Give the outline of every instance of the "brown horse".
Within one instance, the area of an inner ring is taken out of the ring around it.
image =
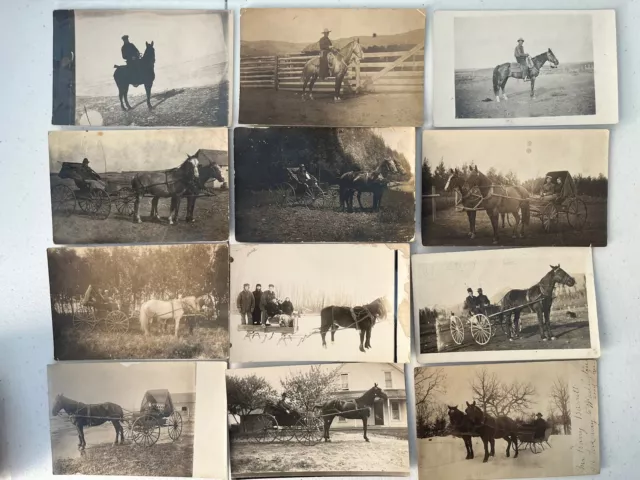
[[[146,172],[136,174],[130,183],[136,195],[134,210],[134,222],[141,223],[139,212],[140,202],[144,195],[152,195],[151,218],[160,221],[157,208],[158,202],[160,197],[166,198],[171,196],[171,207],[168,219],[170,224],[177,222],[181,196],[186,193],[191,193],[197,191],[197,181],[199,177],[198,160],[196,156],[187,155],[187,159],[178,167],[170,170],[158,172]]]
[[[393,161],[389,159],[385,159],[372,171],[348,171],[339,178],[339,195],[341,210],[353,211],[353,196],[357,191],[357,198],[360,209],[364,210],[361,200],[361,196],[363,192],[369,192],[373,194],[373,201],[372,210],[377,212],[380,208],[381,200],[389,182],[387,178],[388,175],[398,173],[398,169]]]
[[[475,427],[475,431],[479,433],[484,445],[485,453],[483,463],[487,462],[490,456],[495,456],[495,438],[504,439],[507,443],[506,457],[510,457],[510,448],[513,443],[515,453],[514,459],[518,457],[518,441],[517,436],[518,430],[518,426],[516,422],[507,416],[500,416],[494,417],[486,413],[476,405],[475,400],[471,405],[466,401],[467,407],[465,411],[469,419]],[[492,445],[489,453],[488,444]]]
[[[328,54],[327,58],[331,75],[335,77],[334,101],[337,102],[341,101],[340,92],[344,77],[346,76],[349,66],[355,57],[360,61],[363,57],[363,51],[358,38],[351,41],[339,50],[334,50]],[[302,96],[303,101],[307,98],[306,92],[307,84],[309,87],[308,99],[313,100],[313,87],[319,76],[320,68],[320,57],[315,57],[306,62],[302,71],[302,79],[303,83]]]
[[[331,341],[334,342],[335,332],[340,328],[352,328],[358,330],[360,335],[360,343],[359,348],[361,352],[366,352],[365,348],[371,348],[371,337],[372,329],[378,318],[385,318],[387,313],[386,303],[386,299],[379,298],[366,305],[352,307],[340,306],[330,306],[326,307],[321,310],[321,321],[320,332],[322,340],[322,345],[325,349],[327,346],[325,338],[327,332],[331,329]]]
[[[450,422],[450,429],[453,436],[460,437],[463,439],[467,454],[465,459],[473,459],[474,457],[472,437],[476,436],[480,436],[478,432],[475,431],[475,426],[466,414],[460,410],[459,410],[457,406],[448,406],[448,414]]]
[[[502,91],[502,96],[504,100],[508,100],[504,90],[509,77],[518,78],[523,79],[522,67],[517,63],[504,63],[495,67],[493,71],[493,89],[496,100],[499,104],[500,100],[499,92]],[[530,75],[531,91],[530,96],[535,99],[535,94],[534,90],[536,78],[539,74],[541,68],[548,60],[551,64],[551,68],[557,68],[559,62],[550,48],[547,51],[531,58],[534,66],[530,70]],[[515,65],[517,68],[513,69]]]
[[[194,222],[194,216],[195,204],[199,194],[203,191],[208,191],[212,194],[212,190],[206,187],[206,183],[212,178],[218,181],[224,185],[225,181],[221,169],[216,162],[212,162],[207,165],[198,164],[198,170],[199,174],[197,184],[198,188],[197,191],[187,191],[187,211],[185,221],[189,223]],[[179,206],[180,202],[178,201],[177,209],[179,210]]]
[[[491,222],[494,234],[493,243],[498,244],[499,215],[505,213],[511,213],[515,220],[511,237],[516,238],[519,225],[520,227],[520,237],[524,237],[524,227],[530,223],[530,217],[529,194],[525,188],[520,186],[509,186],[493,185],[490,179],[476,169],[471,170],[467,180],[458,169],[450,169],[449,177],[445,186],[445,191],[457,190],[460,194],[461,198],[457,206],[462,206],[467,214],[470,228],[469,237],[475,238],[475,226],[476,214],[478,210],[485,210]]]

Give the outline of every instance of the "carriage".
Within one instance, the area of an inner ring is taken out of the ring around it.
[[[183,427],[183,421],[179,412],[175,410],[170,392],[165,389],[158,390],[150,390],[144,393],[139,412],[128,412],[124,419],[125,427],[125,435],[135,443],[140,446],[149,447],[155,444],[159,440],[162,428],[166,428],[167,434],[172,441],[176,441],[180,438]]]
[[[556,231],[562,216],[566,216],[567,222],[572,229],[576,231],[581,231],[584,227],[586,223],[588,212],[585,202],[578,197],[575,182],[568,171],[553,171],[547,173],[545,177],[550,177],[553,184],[559,187],[557,192],[552,198],[538,197],[534,196],[530,197],[530,201],[531,215],[540,219],[545,232],[552,232]]]
[[[286,168],[287,181],[278,184],[274,189],[278,205],[283,207],[288,206],[305,206],[310,209],[315,208],[322,208],[326,204],[331,205],[335,200],[337,193],[336,189],[331,189],[327,184],[323,190],[315,176],[308,174],[310,178],[306,183],[301,181],[299,177],[299,168]]]
[[[82,328],[91,331],[100,325],[104,327],[107,331],[115,333],[124,333],[129,330],[130,320],[137,320],[137,317],[132,314],[128,309],[112,299],[103,299],[97,300],[93,294],[93,286],[89,285],[79,305],[74,309],[73,314],[72,321],[74,328]]]
[[[263,343],[268,339],[272,339],[276,334],[280,334],[277,344],[281,342],[286,345],[288,341],[292,341],[299,329],[299,320],[301,316],[299,312],[295,312],[290,316],[282,314],[278,314],[268,317],[271,326],[246,324],[238,325],[238,331],[244,331],[247,339],[252,340],[255,338],[261,339]],[[289,317],[284,323],[277,319],[284,317]]]
[[[322,415],[315,412],[300,413],[294,410],[287,411],[280,406],[268,402],[260,413],[248,415],[244,421],[249,431],[245,431],[249,438],[258,443],[288,442],[294,439],[299,443],[308,446],[314,446],[323,440],[324,432]]]
[[[552,428],[545,429],[544,437],[535,437],[535,428],[531,426],[522,425],[517,436],[519,442],[519,446],[525,448],[529,448],[532,453],[537,454],[543,451],[547,448],[551,448],[549,441],[552,432]]]

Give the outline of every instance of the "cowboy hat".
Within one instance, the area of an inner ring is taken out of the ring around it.
[[[325,28],[324,29],[322,32],[324,34],[332,32],[328,29],[326,28]]]
[[[524,39],[521,37],[516,41],[520,42],[520,41],[524,42]]]

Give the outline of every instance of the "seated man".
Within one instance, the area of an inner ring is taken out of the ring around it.
[[[559,198],[559,196],[562,190],[562,178],[558,177],[555,185],[551,176],[547,176],[541,190],[541,196],[546,200],[554,201]]]
[[[486,315],[486,308],[490,306],[491,305],[489,300],[487,296],[483,294],[483,289],[478,287],[477,291],[478,295],[475,297],[476,301],[476,310]]]
[[[469,316],[475,315],[477,308],[477,300],[473,293],[472,288],[467,288],[467,296],[464,301],[463,310],[468,312]]]
[[[304,164],[301,164],[297,171],[297,175],[296,176],[298,181],[303,184],[307,186],[311,184],[312,180],[312,176],[308,173]]]
[[[284,301],[282,302],[281,307],[282,313],[286,314],[287,315],[291,315],[293,314],[294,308],[291,301],[289,297],[286,297]]]
[[[278,409],[279,408],[287,414],[291,414],[292,410],[293,412],[293,407],[287,396],[287,392],[283,392],[280,399],[277,404]]]
[[[534,436],[533,438],[537,440],[544,439],[545,437],[546,430],[548,427],[547,423],[544,419],[542,413],[537,413],[536,419],[533,423],[534,429]]]
[[[268,318],[270,318],[281,313],[282,313],[280,302],[275,298],[272,298],[266,305],[265,310],[267,314]]]

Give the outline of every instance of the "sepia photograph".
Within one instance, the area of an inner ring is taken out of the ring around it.
[[[526,130],[444,131],[424,131],[422,150],[422,243],[426,246],[607,246],[609,130]]]
[[[53,106],[52,124],[57,125],[109,126],[227,126],[230,122],[230,79],[232,51],[232,21],[227,11],[183,10],[55,10],[53,14]]]
[[[434,51],[434,122],[436,126],[463,126],[554,125],[605,124],[618,122],[618,112],[615,11],[611,10],[542,11],[460,12],[443,11],[435,13],[434,40],[440,47]]]
[[[227,241],[229,233],[229,190],[228,129],[211,129],[68,131],[49,132],[50,175],[53,239],[56,244],[127,243],[168,243],[198,241]]]
[[[600,473],[600,451],[597,360],[498,364],[434,367],[419,367],[415,369],[416,420],[419,478],[487,480],[509,478],[561,477],[579,475],[596,475]]]
[[[415,234],[415,128],[327,128],[273,127],[269,128],[235,128],[234,133],[235,232],[238,241],[283,243],[304,242],[410,242]]]
[[[231,478],[250,478],[328,476],[409,476],[409,448],[404,365],[392,363],[347,363],[234,369],[227,371],[227,401],[231,465]]]
[[[320,126],[419,126],[423,124],[426,11],[419,9],[351,9],[251,8],[240,11],[240,94],[239,121],[244,124]]]
[[[221,243],[162,246],[141,246],[50,248],[48,253],[50,292],[55,358],[59,360],[145,359],[227,359],[229,352],[228,311],[229,279],[228,244]]]
[[[581,358],[598,358],[600,354],[592,253],[590,248],[530,248],[468,252],[457,252],[414,255],[412,261],[415,317],[419,319],[419,361],[424,362],[449,362]]]
[[[396,278],[396,263],[403,264],[408,254],[392,244],[352,245],[231,245],[231,298],[235,301],[230,313],[231,362],[318,361],[347,361],[370,362],[405,360],[408,356],[410,332],[407,308],[396,313],[395,297],[399,282],[403,287],[409,276]]]

